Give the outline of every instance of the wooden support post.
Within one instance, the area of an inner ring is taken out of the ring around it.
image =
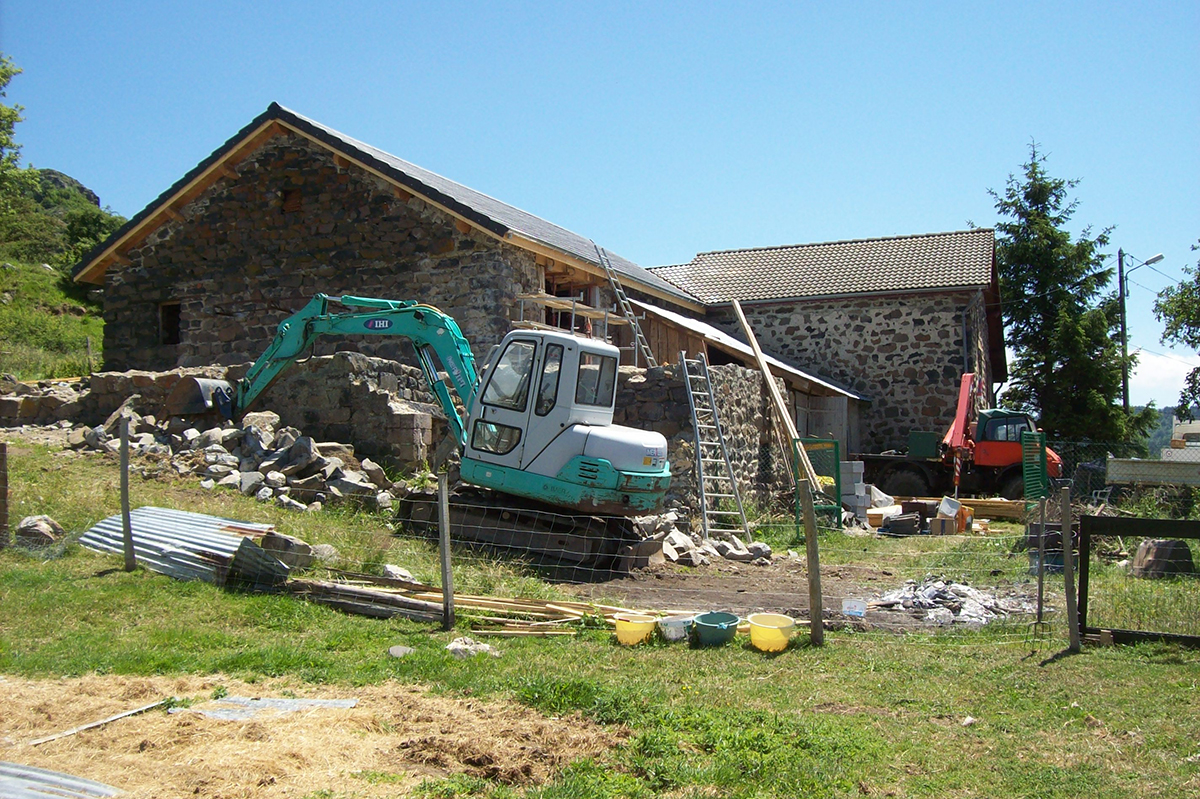
[[[123,413],[120,420],[120,491],[123,533],[124,563],[124,571],[133,571],[136,566],[136,558],[131,525],[129,491],[129,417]]]
[[[805,535],[809,590],[810,630],[811,641],[814,646],[823,646],[823,609],[815,512],[809,480],[799,479],[799,490],[801,497]]]
[[[450,518],[448,492],[448,476],[443,472],[438,478],[439,521],[442,593],[443,597],[443,629],[448,631],[453,628],[455,621],[453,582],[451,564],[450,541]]]
[[[94,372],[93,360],[92,341],[90,335],[86,337],[87,360],[88,374],[90,375]]]
[[[6,442],[0,442],[0,548],[7,547],[10,543],[10,538],[8,500],[8,480],[7,447]]]
[[[1061,520],[1066,609],[1069,638],[1069,652],[1078,653],[1081,648],[1077,600],[1075,589],[1073,543],[1070,492],[1070,486],[1061,488]]]

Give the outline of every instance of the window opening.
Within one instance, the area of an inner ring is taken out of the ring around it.
[[[485,421],[481,419],[476,421],[472,436],[472,447],[477,450],[502,455],[509,453],[517,446],[521,437],[521,428]]]
[[[547,347],[535,411],[538,416],[545,416],[556,406],[563,353],[563,345],[553,344]]]
[[[284,213],[295,213],[301,211],[302,195],[300,189],[288,189],[283,191],[282,198],[282,209]]]
[[[181,303],[175,302],[173,303],[164,303],[159,306],[159,339],[161,345],[176,345],[180,343],[181,337]]]
[[[580,404],[607,407],[613,407],[616,381],[617,365],[616,358],[585,352],[580,353],[576,393],[576,403]]]
[[[526,409],[534,353],[536,348],[533,342],[517,340],[509,343],[493,370],[483,397],[484,404],[516,411],[522,411]]]

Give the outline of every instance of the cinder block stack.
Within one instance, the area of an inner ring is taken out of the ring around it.
[[[865,522],[867,518],[867,510],[871,507],[872,501],[869,487],[864,482],[864,464],[860,461],[840,461],[840,476],[841,500],[843,507],[851,511],[857,517]]]

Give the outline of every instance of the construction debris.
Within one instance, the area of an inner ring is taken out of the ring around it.
[[[449,643],[445,648],[457,659],[464,660],[482,654],[486,654],[493,657],[500,657],[500,652],[488,644],[475,641],[468,637],[459,637]]]
[[[112,786],[67,774],[9,762],[0,761],[0,796],[9,797],[47,797],[86,799],[92,797],[117,797],[121,792]]]
[[[1018,596],[999,597],[958,582],[948,582],[929,575],[921,583],[910,579],[901,587],[867,603],[870,609],[908,612],[931,624],[941,626],[960,622],[971,626],[981,626],[994,619],[1014,614],[1030,614],[1036,612],[1036,605],[1031,601]]]
[[[23,518],[14,532],[16,545],[31,548],[40,548],[52,545],[66,533],[60,524],[50,517],[45,515],[37,515]]]
[[[255,590],[271,590],[282,584],[288,577],[289,568],[249,538],[275,532],[271,525],[252,524],[196,513],[147,506],[130,511],[130,520],[137,562],[153,571],[182,580],[202,580],[220,586],[228,585]],[[117,554],[124,553],[122,517],[118,514],[101,521],[79,539],[81,545],[95,551]]]
[[[225,696],[200,705],[170,708],[169,712],[173,714],[184,713],[198,713],[208,718],[233,721],[245,721],[266,716],[281,716],[299,711],[320,708],[331,708],[350,709],[357,705],[357,699],[313,699]]]

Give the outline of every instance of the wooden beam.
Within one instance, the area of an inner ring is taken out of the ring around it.
[[[221,176],[233,180],[238,179],[238,173],[227,162],[223,161],[216,165],[215,172]]]
[[[393,191],[396,197],[405,202],[411,200],[414,196],[413,194],[403,187],[397,184],[393,184]]]
[[[168,205],[163,208],[163,213],[173,221],[180,222],[184,221],[184,216],[172,207]]]
[[[351,164],[350,159],[339,153],[334,153],[333,159],[336,167],[340,169],[347,169]]]
[[[459,233],[466,235],[470,233],[472,226],[464,220],[460,219],[455,219],[455,226]]]
[[[772,374],[769,365],[743,312],[739,302],[735,299],[733,305],[737,316],[757,361],[763,376],[782,428],[781,432],[789,445],[800,438],[797,430]],[[821,484],[802,445],[795,448],[804,469],[804,475],[815,491],[821,492]],[[789,462],[793,459],[791,453],[784,453]]]

